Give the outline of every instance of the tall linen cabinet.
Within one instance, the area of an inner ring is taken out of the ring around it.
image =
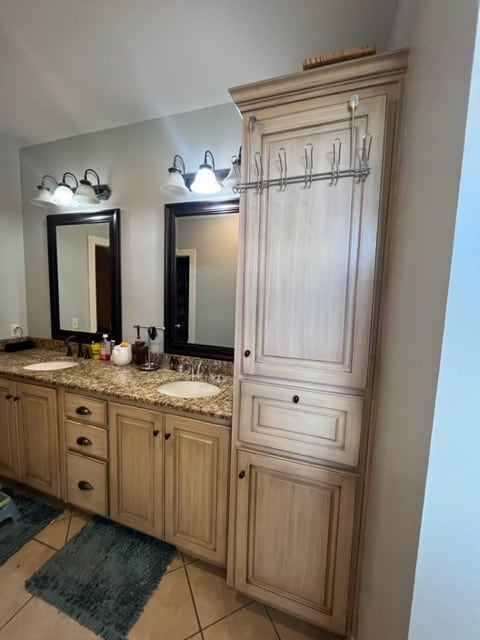
[[[339,634],[348,635],[353,631],[361,562],[362,517],[365,511],[375,379],[376,350],[387,215],[392,198],[391,189],[402,87],[407,61],[407,51],[396,52],[355,60],[231,89],[230,93],[243,116],[240,252],[237,301],[228,582],[241,592]]]

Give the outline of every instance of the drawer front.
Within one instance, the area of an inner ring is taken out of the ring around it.
[[[106,462],[98,461],[73,453],[67,453],[67,501],[72,504],[91,512],[106,516],[107,514],[107,466]]]
[[[240,384],[240,417],[239,436],[241,441],[248,444],[262,446],[292,454],[303,455],[350,466],[356,466],[358,462],[363,406],[363,398],[324,392],[318,392],[292,387],[253,383],[245,381]]]
[[[106,459],[107,457],[107,431],[103,428],[80,423],[69,420],[65,420],[65,438],[67,449],[86,455]]]
[[[78,394],[64,393],[64,410],[67,417],[102,426],[106,424],[106,402]]]

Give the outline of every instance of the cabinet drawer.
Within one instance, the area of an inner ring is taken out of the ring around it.
[[[301,389],[293,387],[241,382],[241,392],[239,437],[242,442],[254,445],[263,446],[293,454],[303,455],[350,466],[356,466],[358,461],[363,405],[363,399],[358,397]]]
[[[76,451],[85,455],[106,459],[107,457],[107,431],[103,428],[79,423],[68,420],[65,420],[65,439],[66,445],[69,450]]]
[[[72,504],[92,512],[102,515],[107,515],[107,463],[95,460],[73,453],[67,453],[66,457],[67,461],[67,501]]]
[[[106,425],[106,405],[105,401],[92,398],[78,394],[64,393],[64,412],[67,417],[85,421],[97,425]]]

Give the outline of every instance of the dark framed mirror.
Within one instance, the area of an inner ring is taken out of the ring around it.
[[[239,214],[239,199],[226,201],[206,201],[165,204],[165,322],[164,349],[167,353],[233,361],[236,275],[237,261]]]
[[[51,323],[52,338],[65,340],[68,336],[74,336],[78,341],[85,342],[98,341],[104,332],[117,342],[122,339],[121,312],[120,239],[120,209],[114,209],[91,213],[76,213],[47,215],[47,222]]]

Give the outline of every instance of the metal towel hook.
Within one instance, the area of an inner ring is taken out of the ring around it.
[[[280,172],[279,187],[278,191],[285,191],[287,186],[287,162],[286,151],[284,147],[281,147],[278,151],[278,158],[280,166]]]
[[[369,163],[372,141],[372,136],[369,132],[365,132],[362,137],[362,141],[361,168],[360,166],[361,172],[360,178],[364,182],[369,172],[369,168],[368,163]]]
[[[350,141],[350,167],[352,170],[354,161],[355,139],[355,111],[358,106],[359,102],[359,98],[358,94],[353,94],[350,98],[349,103],[349,107],[351,111]]]
[[[306,143],[304,148],[305,164],[305,174],[304,189],[310,188],[312,183],[313,165],[313,147],[312,143]]]
[[[338,181],[339,177],[339,168],[341,156],[341,150],[342,142],[338,137],[333,140],[332,147],[333,150],[332,155],[332,167],[331,178],[329,186],[336,185]]]
[[[254,157],[255,168],[257,176],[257,194],[261,195],[263,188],[264,175],[263,166],[262,156],[260,152],[255,152]]]

